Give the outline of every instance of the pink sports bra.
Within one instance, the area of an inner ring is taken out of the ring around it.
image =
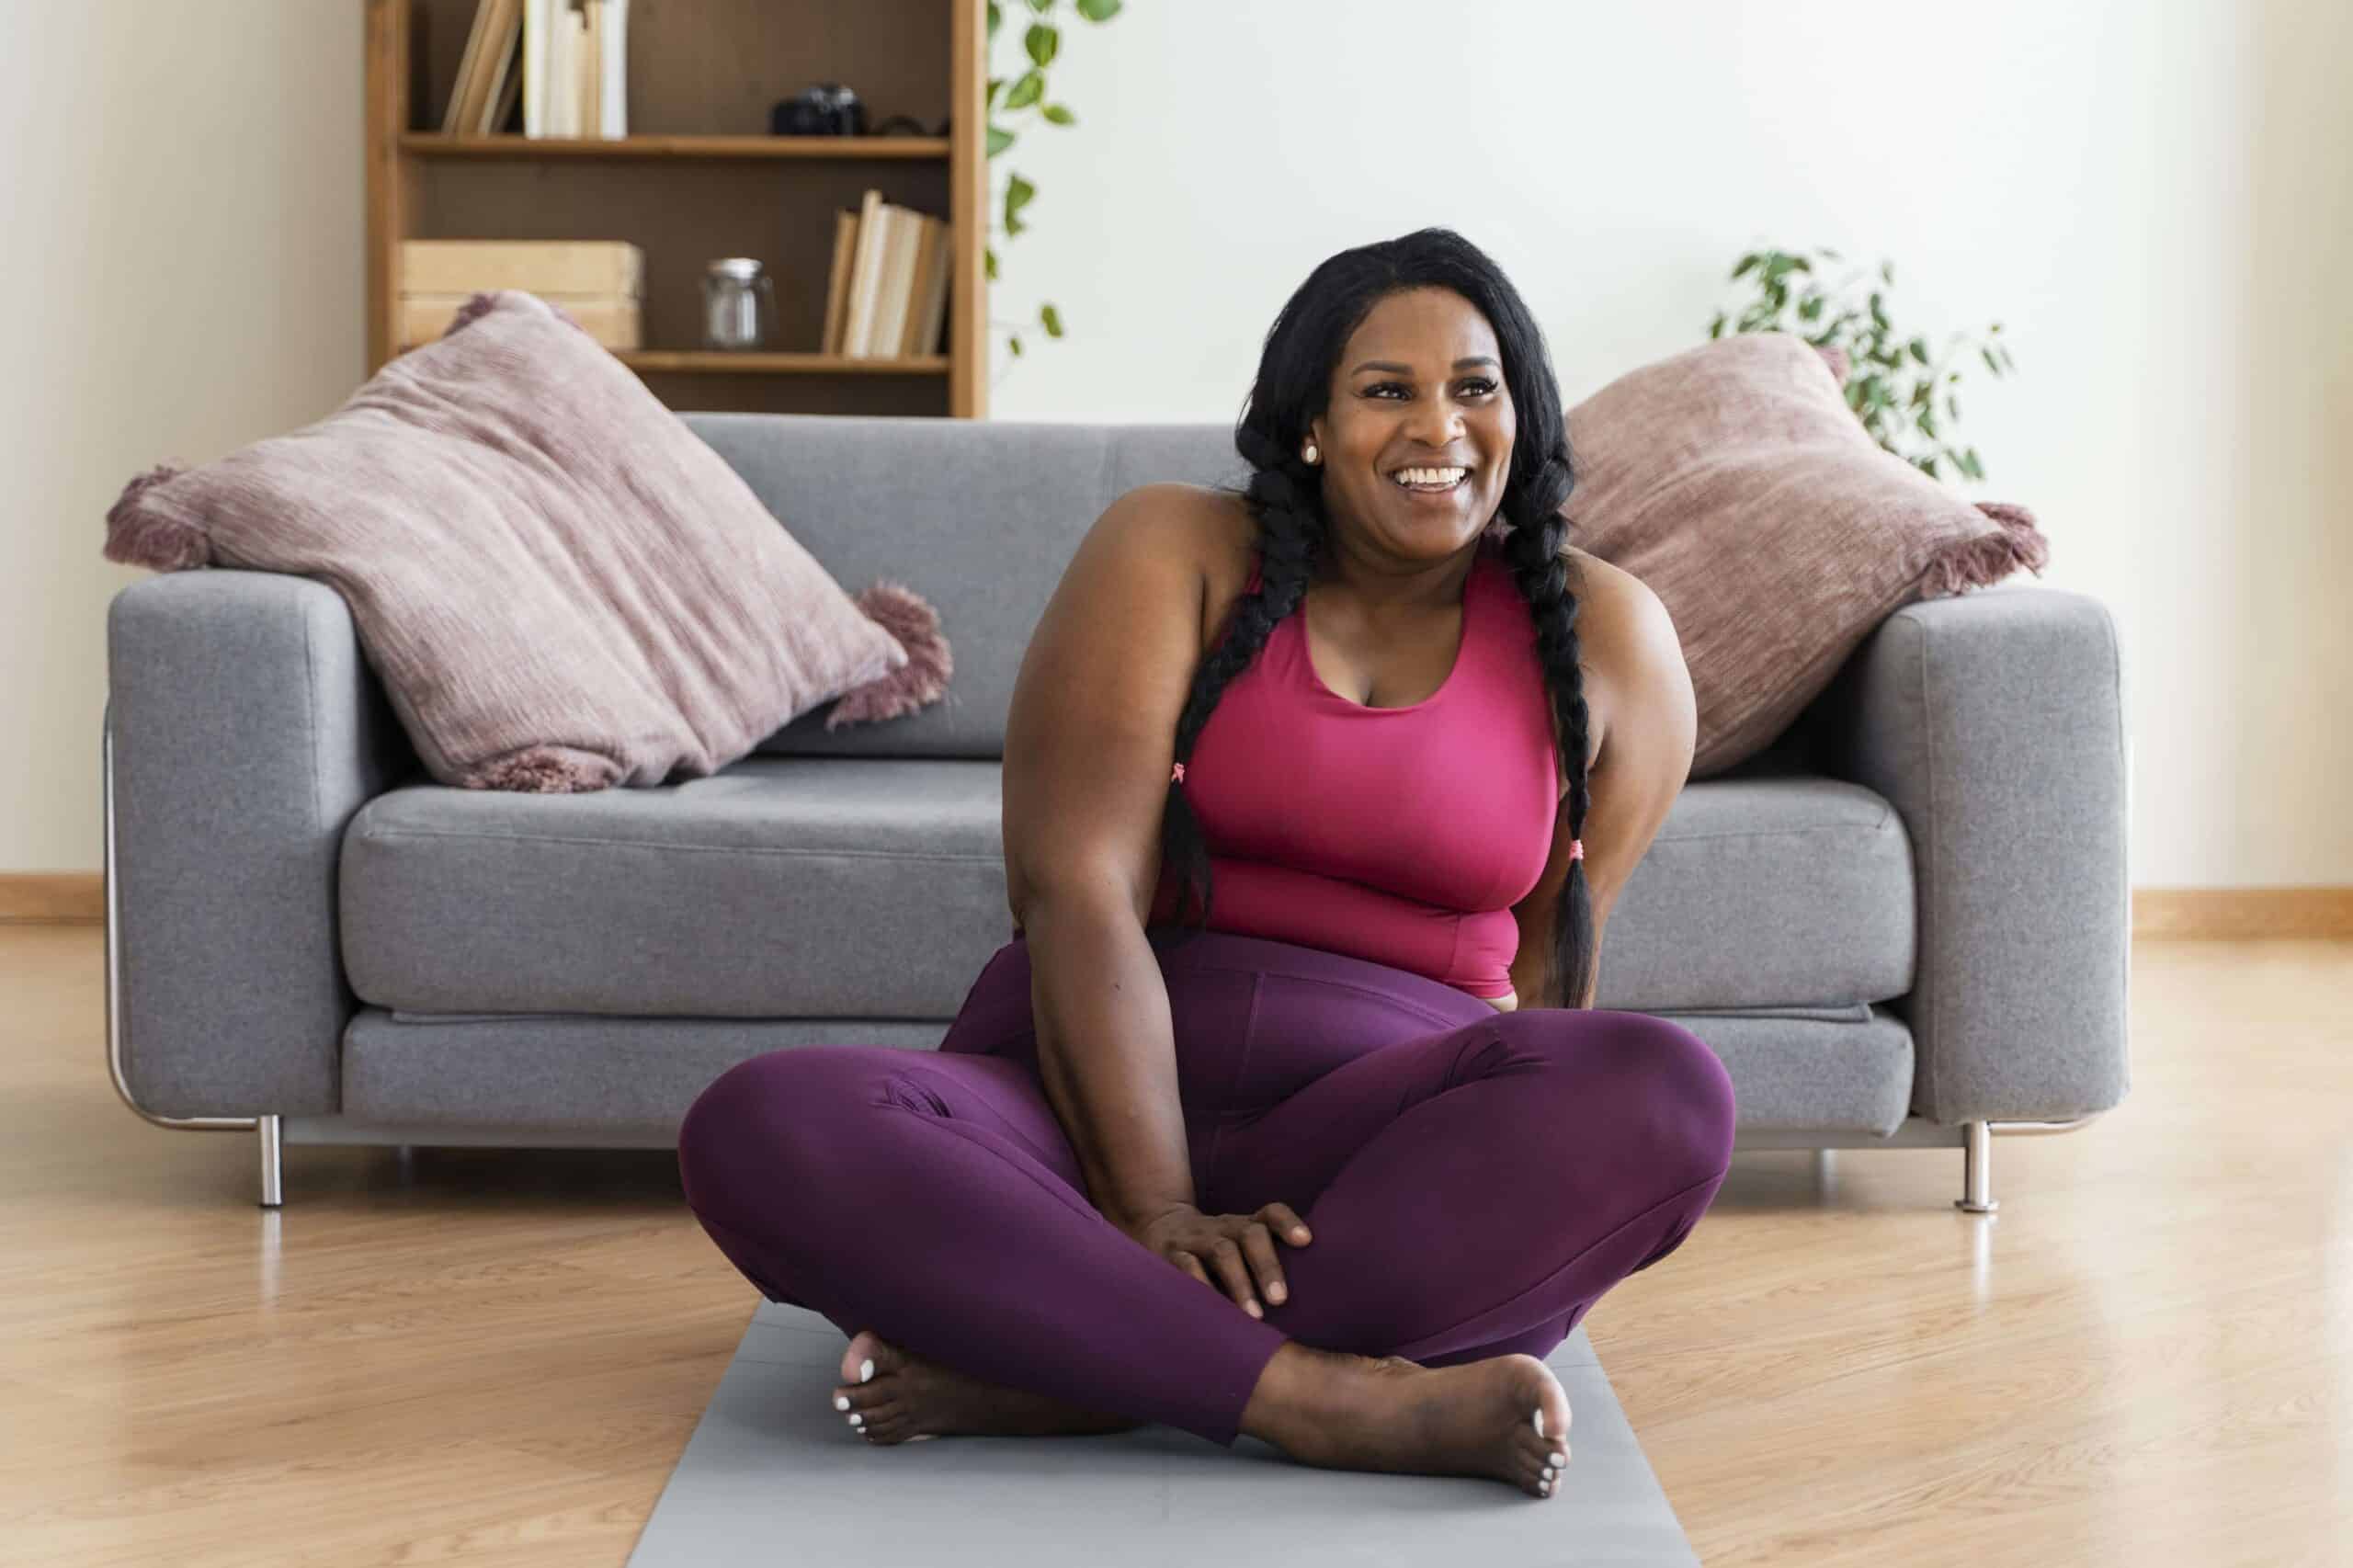
[[[1367,708],[1332,692],[1313,671],[1302,610],[1279,621],[1259,654],[1229,683],[1199,737],[1181,782],[1208,840],[1214,883],[1209,928],[1317,947],[1421,973],[1485,999],[1508,994],[1519,933],[1510,907],[1531,892],[1548,861],[1560,792],[1550,708],[1529,611],[1492,540],[1483,540],[1465,588],[1460,653],[1446,683],[1424,701],[1398,708]],[[1149,923],[1174,921],[1178,893],[1173,869],[1164,865]]]

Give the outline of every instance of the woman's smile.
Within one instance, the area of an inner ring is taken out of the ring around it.
[[[1392,472],[1387,477],[1388,485],[1409,500],[1446,506],[1457,506],[1472,490],[1472,469],[1463,465],[1416,465]]]

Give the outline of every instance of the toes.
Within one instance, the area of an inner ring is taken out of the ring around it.
[[[831,1396],[835,1416],[851,1431],[870,1439],[893,1426],[901,1415],[894,1397],[895,1384],[852,1384],[836,1386]]]
[[[1537,1496],[1552,1496],[1560,1490],[1569,1460],[1569,1445],[1564,1438],[1536,1438],[1532,1431],[1523,1434],[1518,1452],[1528,1490]]]
[[[874,1381],[897,1369],[902,1359],[897,1348],[870,1329],[861,1329],[851,1339],[845,1351],[840,1369],[842,1381],[852,1384]]]
[[[1540,1470],[1548,1464],[1556,1470],[1564,1469],[1568,1461],[1570,1445],[1565,1437],[1537,1438],[1529,1433],[1522,1435],[1521,1447],[1531,1466]]]

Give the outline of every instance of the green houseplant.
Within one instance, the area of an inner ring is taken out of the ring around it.
[[[1053,19],[1061,0],[1022,0],[1031,17],[1022,39],[1029,67],[1014,78],[993,76],[986,82],[987,156],[993,160],[1015,145],[1020,131],[1000,121],[999,115],[1020,116],[1034,110],[1032,124],[1074,127],[1075,116],[1065,103],[1047,97],[1047,72],[1059,57],[1062,30]],[[1017,172],[1009,169],[1001,206],[1003,231],[1008,239],[1024,232],[1023,210],[1036,198],[1036,186]],[[1106,23],[1122,8],[1122,0],[1073,0],[1074,10],[1089,23]],[[1051,338],[1063,336],[1063,325],[1056,305],[1044,301],[1039,308],[1038,323]],[[998,0],[988,0],[987,38],[992,50],[1007,7]],[[1029,324],[992,320],[992,324],[1009,327],[1007,348],[1017,358],[1025,350],[1019,329]],[[985,275],[992,282],[999,276],[996,252],[993,244],[984,250]]]
[[[1958,475],[1983,482],[1986,472],[1974,446],[1958,445],[1951,428],[1960,422],[1961,367],[1974,357],[1996,378],[2016,368],[1997,321],[1983,335],[1953,333],[1942,349],[1932,351],[1926,335],[1907,335],[1893,326],[1885,298],[1893,284],[1893,263],[1883,260],[1875,272],[1858,267],[1828,285],[1819,264],[1842,261],[1836,251],[1819,246],[1812,252],[1765,249],[1743,255],[1732,270],[1730,281],[1750,278],[1753,293],[1744,304],[1717,312],[1708,329],[1711,340],[1733,332],[1784,331],[1799,336],[1826,353],[1844,385],[1847,403],[1881,447],[1939,479],[1946,464]]]

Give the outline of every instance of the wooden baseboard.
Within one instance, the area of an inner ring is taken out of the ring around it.
[[[102,922],[104,918],[103,875],[98,872],[0,872],[0,922]]]
[[[2135,888],[2131,895],[2132,936],[2154,937],[2244,938],[2263,937],[2353,937],[2353,886],[2308,885],[2240,888]]]
[[[2243,888],[2135,888],[2131,894],[2131,932],[2134,937],[2232,938],[2275,937],[2353,937],[2353,886],[2313,886]],[[94,872],[0,873],[0,922],[97,922],[104,920],[102,876]]]

